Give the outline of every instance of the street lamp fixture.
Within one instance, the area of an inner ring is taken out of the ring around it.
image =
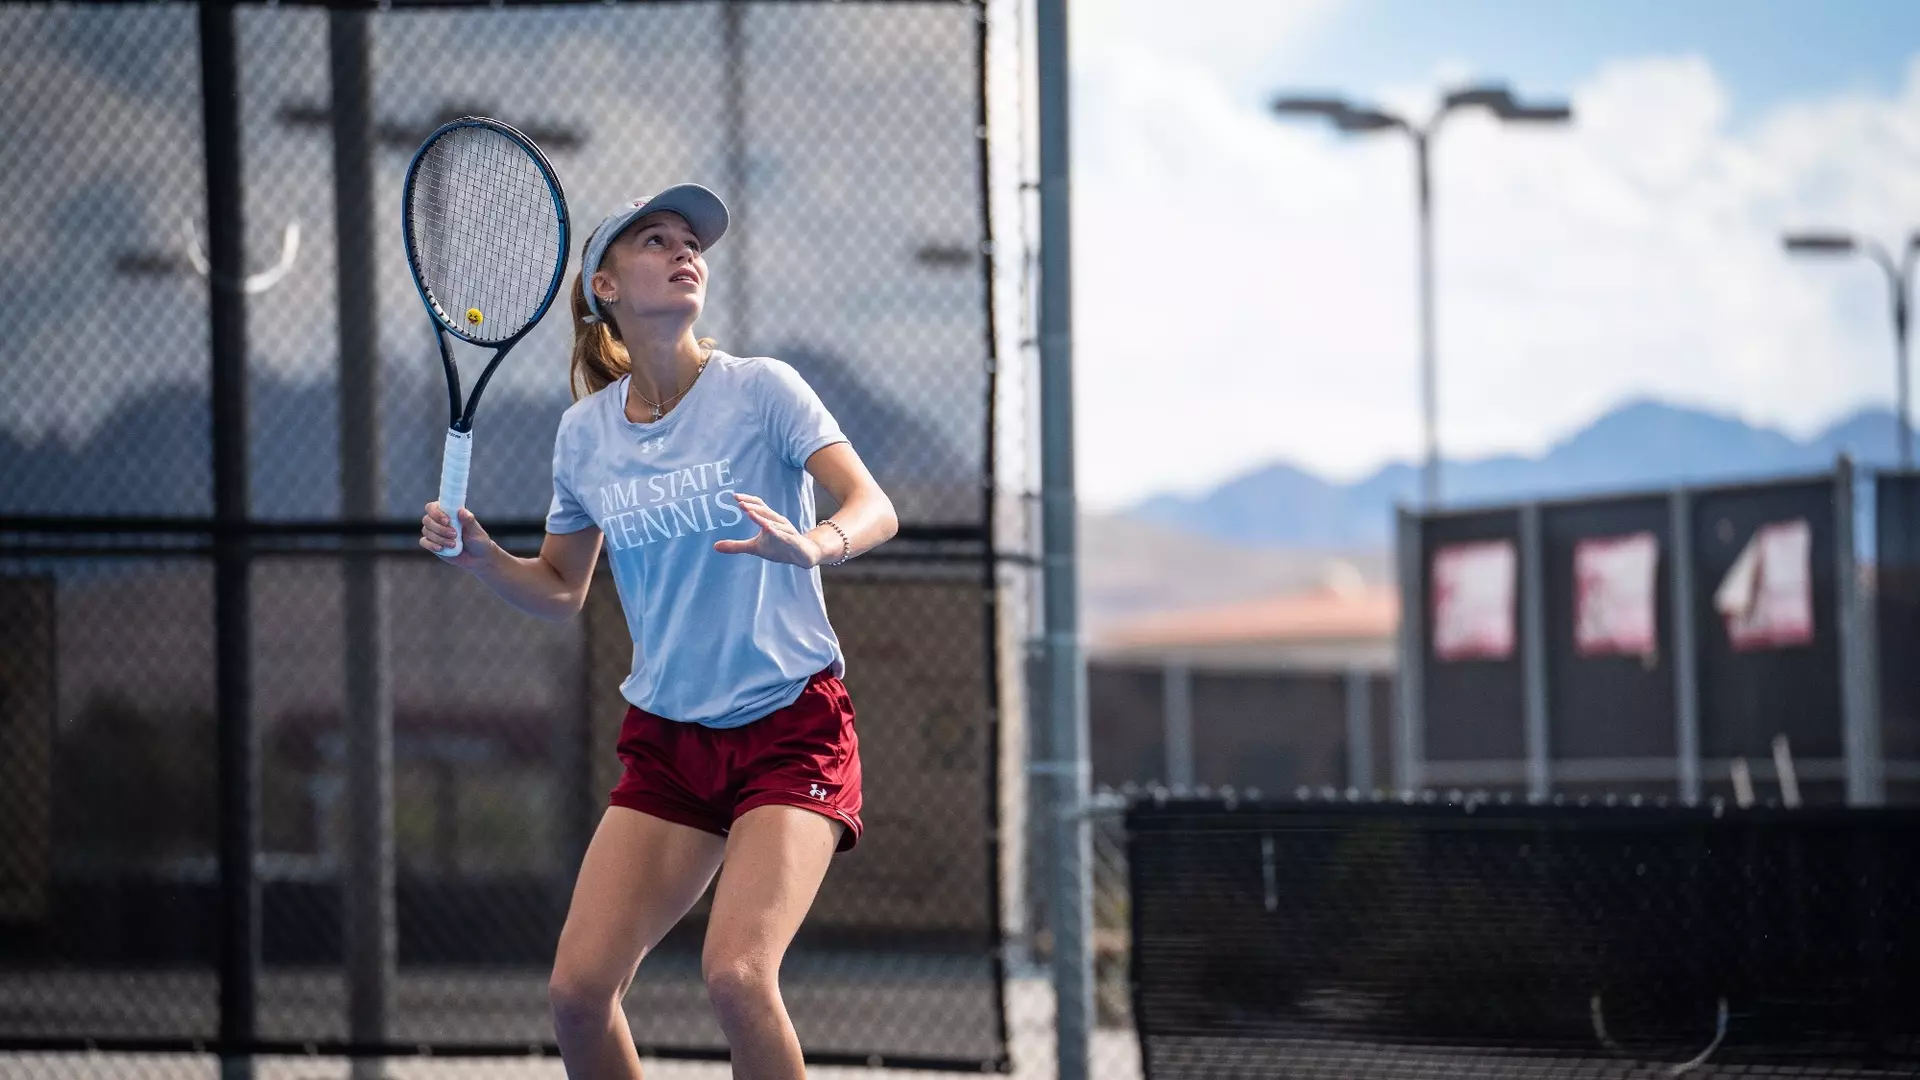
[[[1849,235],[1833,233],[1801,233],[1788,235],[1782,239],[1786,250],[1798,254],[1845,254],[1854,252],[1857,247],[1856,241]]]
[[[1799,255],[1839,255],[1862,254],[1882,269],[1887,279],[1890,293],[1890,312],[1893,324],[1897,393],[1897,422],[1900,467],[1904,472],[1913,469],[1912,426],[1909,404],[1909,378],[1908,352],[1909,300],[1916,259],[1920,254],[1920,232],[1911,235],[1899,259],[1884,246],[1874,240],[1836,231],[1804,231],[1785,234],[1782,245],[1788,253]]]
[[[1422,474],[1422,502],[1429,508],[1439,505],[1440,491],[1434,337],[1430,157],[1430,145],[1447,113],[1470,108],[1484,108],[1505,123],[1568,123],[1572,118],[1572,108],[1564,102],[1519,102],[1503,83],[1486,83],[1456,89],[1444,95],[1436,112],[1422,125],[1380,109],[1356,105],[1341,97],[1284,95],[1272,99],[1270,109],[1280,117],[1320,117],[1344,133],[1403,131],[1414,142],[1417,183],[1419,231],[1424,464]]]

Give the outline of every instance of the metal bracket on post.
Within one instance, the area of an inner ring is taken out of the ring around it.
[[[1130,805],[1130,800],[1124,795],[1110,791],[1092,792],[1073,813],[1066,815],[1071,820],[1082,820],[1124,814]]]
[[[265,270],[232,279],[240,282],[241,291],[249,295],[264,293],[280,283],[291,271],[296,263],[300,247],[301,230],[298,219],[291,219],[284,228],[281,251],[274,265]],[[183,221],[183,241],[188,265],[201,277],[211,280],[213,275],[212,267],[201,245],[192,220]],[[230,279],[223,276],[222,282]]]

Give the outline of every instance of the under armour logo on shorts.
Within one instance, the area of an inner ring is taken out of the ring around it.
[[[818,799],[824,799],[827,794],[827,789],[816,783],[811,785],[809,793],[811,797]]]

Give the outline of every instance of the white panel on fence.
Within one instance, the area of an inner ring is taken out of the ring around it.
[[[1762,525],[1742,551],[1715,594],[1715,606],[1723,617],[1732,648],[1742,651],[1797,646],[1813,641],[1813,610],[1810,567],[1811,530],[1805,518]]]
[[[1577,653],[1582,656],[1620,655],[1652,657],[1658,654],[1655,599],[1659,541],[1652,532],[1645,531],[1626,535],[1582,539],[1574,547],[1575,617],[1574,635]]]
[[[1434,621],[1433,650],[1438,660],[1503,659],[1512,656],[1515,639],[1515,588],[1516,548],[1510,540],[1493,540],[1450,545],[1437,550],[1433,556],[1432,581]]]

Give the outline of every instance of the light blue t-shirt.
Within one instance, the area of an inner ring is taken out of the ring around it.
[[[600,527],[633,642],[632,667],[620,690],[632,705],[666,718],[726,729],[745,724],[796,701],[810,677],[826,668],[839,677],[845,668],[840,646],[827,618],[819,571],[712,549],[718,539],[752,539],[759,530],[733,499],[736,491],[758,496],[804,533],[816,526],[813,478],[803,468],[811,454],[846,437],[812,389],[789,364],[770,358],[739,358],[717,351],[680,404],[655,423],[635,423],[626,418],[627,377],[573,404],[559,422],[554,455],[554,496],[545,527],[554,534]]]

